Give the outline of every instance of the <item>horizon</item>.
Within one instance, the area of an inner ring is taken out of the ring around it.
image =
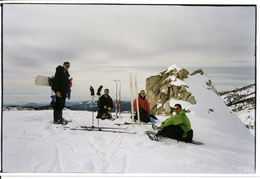
[[[49,98],[49,101],[33,102],[35,101],[21,101],[17,103],[6,103],[2,102],[3,106],[10,106],[14,105],[21,106],[25,106],[31,103],[34,104],[41,105],[45,105],[50,103],[51,102],[51,98]],[[93,100],[90,98],[86,100],[68,100],[67,98],[66,103],[66,104],[71,103],[89,102],[90,102]],[[240,86],[242,87],[237,87],[233,89],[229,90],[217,91],[218,93],[227,91],[231,91],[245,87],[252,85],[257,85],[255,84],[248,84],[250,85]],[[121,101],[126,102],[131,102],[131,100],[129,99],[121,99]],[[95,94],[94,102],[97,102],[98,100],[98,96],[97,98]],[[113,96],[111,96],[113,100],[114,100]]]

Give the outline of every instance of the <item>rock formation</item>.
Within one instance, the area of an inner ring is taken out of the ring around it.
[[[172,110],[172,106],[170,106],[170,100],[173,99],[186,101],[192,104],[196,104],[196,100],[189,90],[189,87],[185,84],[184,80],[190,76],[188,75],[195,75],[197,74],[204,75],[204,73],[201,69],[197,70],[190,74],[186,69],[177,67],[178,66],[174,65],[162,72],[158,75],[154,76],[152,76],[146,79],[146,84],[147,98],[148,100],[153,114],[164,114],[169,115],[173,112]],[[211,81],[210,81],[205,85],[211,86]]]

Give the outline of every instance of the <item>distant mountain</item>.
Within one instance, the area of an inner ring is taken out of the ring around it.
[[[93,108],[92,106],[92,102],[90,101],[83,101],[85,102],[81,102],[73,104],[67,104],[66,102],[66,106],[67,106],[74,110],[83,110],[92,111],[92,110],[96,111],[98,110],[97,105],[97,101],[95,101]],[[130,101],[121,101],[120,106],[120,110],[123,111],[130,111],[131,109],[131,105]],[[112,111],[114,111],[113,109]]]
[[[254,84],[243,87],[234,89],[234,90],[219,92],[219,94],[225,103],[232,111],[236,113],[241,120],[250,131],[250,132],[254,134],[255,130],[255,110],[256,106],[255,89],[255,84]]]
[[[49,110],[53,108],[47,103],[27,103],[25,104],[19,105],[11,104],[7,105],[6,103],[4,106],[4,110],[9,110],[13,108],[17,109],[18,110]],[[92,102],[90,101],[80,101],[76,102],[66,101],[66,108],[73,110],[80,110],[93,111],[91,110],[97,111],[97,101],[94,102],[94,106],[92,108]],[[121,112],[124,111],[131,111],[131,102],[129,101],[121,101],[120,108]],[[112,112],[114,111],[113,109]]]

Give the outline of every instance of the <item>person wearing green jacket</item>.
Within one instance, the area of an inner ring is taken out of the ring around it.
[[[193,131],[191,128],[191,124],[189,118],[185,114],[191,111],[187,110],[181,108],[183,107],[179,104],[175,104],[173,109],[176,114],[168,118],[164,121],[163,121],[161,125],[158,129],[159,129],[157,135],[156,133],[157,138],[159,136],[166,137],[178,140],[179,141],[191,142],[193,137]]]

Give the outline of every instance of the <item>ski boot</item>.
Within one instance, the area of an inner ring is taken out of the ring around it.
[[[60,124],[65,125],[69,122],[68,121],[62,118],[56,122],[56,124]]]
[[[160,131],[162,129],[159,127],[157,127],[153,122],[152,127],[154,131]]]

